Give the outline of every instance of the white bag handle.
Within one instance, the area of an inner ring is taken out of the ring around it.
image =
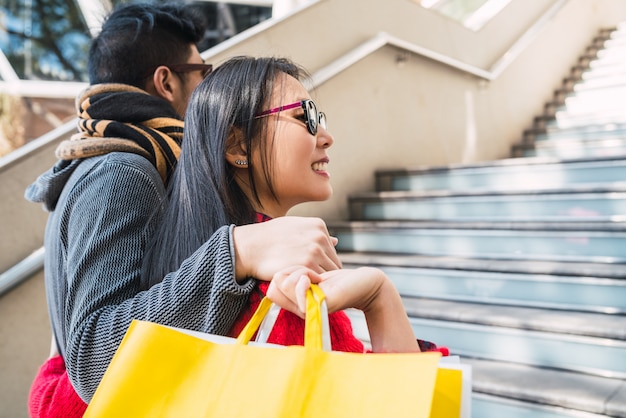
[[[274,326],[281,308],[277,305],[273,303],[260,325],[254,342],[262,343],[266,343]],[[324,351],[332,351],[330,336],[328,313],[327,305],[325,300],[323,300],[321,305],[322,325],[322,347]]]

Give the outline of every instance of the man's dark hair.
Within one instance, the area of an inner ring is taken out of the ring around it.
[[[174,3],[161,5],[143,4],[123,5],[112,12],[103,23],[101,31],[92,42],[89,53],[88,64],[89,79],[91,84],[106,83],[122,83],[144,88],[146,80],[158,66],[185,63],[189,56],[189,45],[198,43],[202,39],[205,29],[205,22],[190,6]]]

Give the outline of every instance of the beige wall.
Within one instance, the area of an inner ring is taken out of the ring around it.
[[[27,405],[28,391],[38,368],[48,356],[50,347],[51,333],[47,312],[44,286],[43,281],[43,273],[39,273],[17,287],[0,297],[0,417],[13,418],[28,418]]]
[[[24,199],[25,189],[45,170],[51,167],[55,162],[54,150],[62,138],[58,138],[54,141],[38,141],[42,144],[37,149],[10,163],[6,163],[8,156],[0,162],[0,274],[12,267],[43,245],[43,236],[47,215],[40,204],[34,204]],[[8,157],[21,153],[25,149],[20,149]]]

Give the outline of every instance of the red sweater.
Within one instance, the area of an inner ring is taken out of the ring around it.
[[[79,418],[83,416],[88,405],[77,395],[69,379],[62,356],[56,356],[48,360],[41,366],[35,379],[31,386],[28,402],[29,413],[31,418]]]
[[[304,320],[291,312],[281,309],[273,328],[268,338],[268,343],[283,345],[304,345]],[[329,319],[331,343],[333,351],[356,352],[364,353],[364,344],[354,336],[350,320],[344,312],[340,311],[329,314]],[[258,291],[253,292],[250,297],[248,306],[242,311],[230,332],[230,337],[237,337],[241,331],[249,321],[267,290],[270,282],[259,282],[257,287]]]

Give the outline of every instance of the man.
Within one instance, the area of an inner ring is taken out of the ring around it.
[[[26,190],[26,199],[41,203],[50,213],[45,236],[45,278],[48,303],[54,338],[52,356],[42,367],[32,387],[29,405],[31,416],[81,416],[132,319],[139,319],[211,333],[227,334],[255,284],[248,277],[270,280],[276,271],[292,265],[304,265],[319,272],[339,268],[340,262],[334,249],[335,239],[330,237],[322,220],[287,217],[260,224],[221,228],[174,272],[170,273],[159,283],[147,289],[141,286],[141,263],[145,250],[167,201],[166,185],[179,156],[184,114],[190,94],[212,67],[204,63],[195,45],[204,33],[204,27],[188,8],[178,5],[125,5],[112,13],[105,21],[89,52],[88,68],[91,86],[77,98],[80,132],[57,148],[58,163]]]

